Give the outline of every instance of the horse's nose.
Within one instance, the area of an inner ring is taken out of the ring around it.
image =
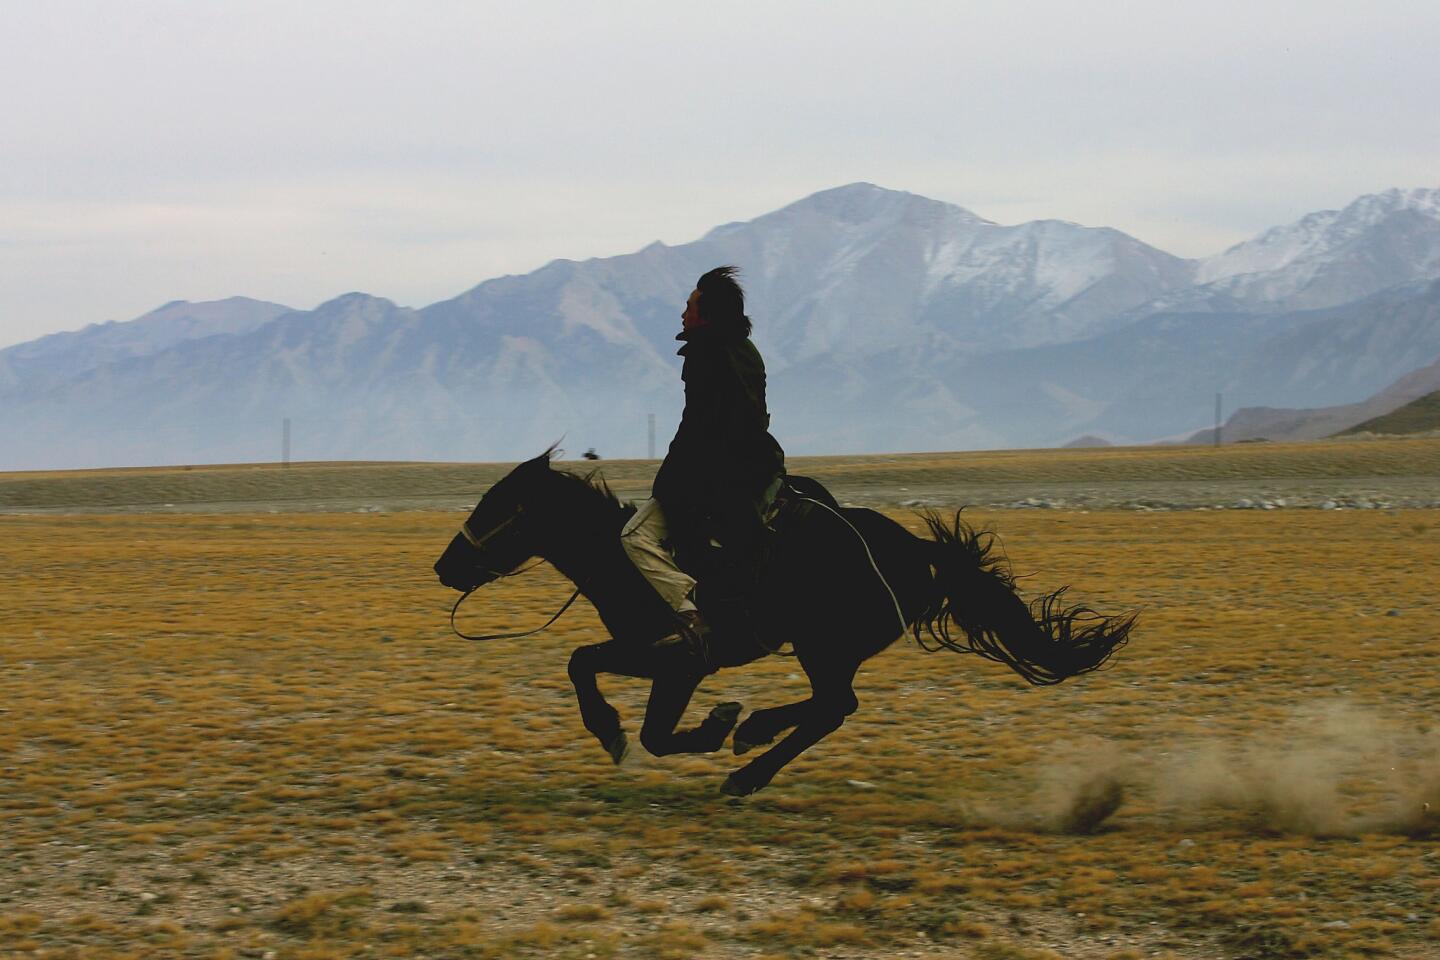
[[[464,592],[472,587],[474,581],[464,577],[449,575],[445,572],[441,570],[439,565],[437,564],[435,571],[441,584],[449,588],[460,592]]]
[[[433,570],[441,584],[452,589],[464,589],[457,586],[452,577],[448,576],[442,560],[433,565]]]

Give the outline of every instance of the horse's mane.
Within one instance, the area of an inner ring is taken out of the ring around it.
[[[634,503],[622,502],[609,486],[598,468],[582,475],[571,471],[554,469],[553,474],[567,481],[569,486],[579,495],[589,497],[604,505],[628,515],[636,510]]]

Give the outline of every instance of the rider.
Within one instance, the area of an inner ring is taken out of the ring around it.
[[[754,582],[763,546],[764,518],[784,475],[784,451],[768,432],[764,364],[750,338],[751,322],[744,312],[744,295],[733,266],[721,266],[701,275],[682,315],[681,348],[685,401],[681,422],[653,482],[651,499],[642,503],[621,534],[623,546],[639,570],[679,615],[680,627],[658,643],[702,646],[710,628],[702,619],[690,594],[697,582],[680,567],[667,545],[692,569],[706,562],[712,538],[723,547],[720,565],[705,569],[706,607],[720,622],[721,632],[750,629],[742,598]]]

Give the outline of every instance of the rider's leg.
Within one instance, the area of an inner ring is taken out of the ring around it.
[[[673,609],[680,613],[696,610],[690,595],[696,581],[679,569],[672,555],[662,544],[668,534],[667,521],[658,501],[651,499],[640,504],[635,514],[622,529],[621,542],[626,552],[636,567]]]
[[[747,651],[758,643],[752,607],[756,600],[756,589],[766,541],[763,520],[751,503],[732,503],[724,513],[721,561],[706,577],[702,586],[706,614],[716,634],[728,638]]]

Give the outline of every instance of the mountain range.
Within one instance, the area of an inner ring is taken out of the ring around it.
[[[813,195],[751,221],[721,225],[694,242],[579,262],[558,259],[531,273],[486,281],[452,299],[414,310],[365,293],[348,293],[307,312],[240,297],[209,303],[174,302],[131,322],[97,325],[0,350],[0,469],[277,459],[283,418],[292,420],[296,458],[506,460],[531,455],[555,441],[621,458],[648,455],[647,420],[653,414],[658,455],[683,404],[674,339],[685,299],[699,273],[722,262],[740,264],[757,343],[767,360],[773,431],[788,451],[796,454],[1058,445],[1085,434],[1120,443],[1187,436],[1210,422],[1217,391],[1229,407],[1296,408],[1358,403],[1440,356],[1440,189],[1390,190],[1273,229],[1206,260],[1178,258],[1116,230],[1049,220],[1002,226],[961,207],[867,184],[852,184]]]

